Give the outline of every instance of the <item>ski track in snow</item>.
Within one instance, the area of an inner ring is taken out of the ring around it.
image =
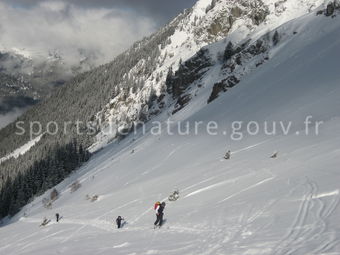
[[[83,225],[72,233],[69,237],[66,238],[62,241],[63,243],[71,239],[74,235],[78,233],[84,228],[87,226],[91,226],[97,228],[107,231],[112,231],[112,223],[106,221],[100,220],[99,219],[113,212],[113,211],[121,209],[130,205],[131,204],[132,204],[139,200],[134,200],[127,203],[113,209],[99,216],[93,220],[91,221],[81,221],[74,219],[67,221],[68,220],[64,220],[62,221],[66,223],[68,222],[74,224],[78,224]]]
[[[20,249],[19,249],[17,254],[25,253],[24,252],[24,250],[29,247],[37,245],[40,242],[44,242],[42,241],[48,240],[52,237],[59,235],[67,231],[68,230],[61,230],[45,236],[46,237],[41,238],[35,242],[30,242],[20,247]]]
[[[249,146],[246,147],[232,152],[232,154],[237,154],[244,151],[248,151],[249,150],[257,147],[266,143],[272,139],[268,139],[266,140],[261,142],[253,145]]]
[[[273,250],[274,254],[292,254],[301,247],[304,243],[314,239],[320,235],[324,237],[323,241],[319,246],[315,248],[315,254],[325,252],[335,246],[338,242],[333,233],[327,233],[323,234],[326,228],[325,219],[330,216],[337,206],[339,202],[339,197],[337,192],[317,193],[317,185],[313,182],[308,182],[306,185],[308,189],[302,200],[296,217],[285,237],[279,242]],[[99,216],[93,220],[83,220],[73,219],[63,220],[63,224],[71,224],[82,225],[69,236],[60,242],[65,243],[84,228],[89,226],[110,232],[116,232],[112,227],[112,223],[104,220],[99,219],[116,210],[126,207],[139,200],[134,200],[113,209]],[[277,201],[269,201],[261,210],[257,210],[253,215],[240,215],[241,220],[238,229],[233,229],[233,234],[229,238],[224,237],[225,242],[229,243],[241,235],[252,235],[244,230],[273,205]],[[267,182],[276,177],[271,176],[240,191],[231,195],[223,200],[218,203],[220,203]],[[185,199],[204,191],[229,183],[234,180],[226,180],[193,192],[188,194]],[[192,229],[187,229],[183,227],[172,226],[170,231],[177,231],[181,232],[186,231],[193,231],[201,233],[204,230]],[[310,214],[313,214],[317,221],[311,226],[305,224]],[[326,205],[320,198],[329,197],[324,194],[335,196],[330,204]],[[145,231],[146,227],[137,227],[131,226],[124,231]],[[135,223],[152,210],[152,207],[130,222]],[[203,254],[211,254],[215,251],[218,251],[222,246],[216,245]],[[60,231],[38,240],[41,241],[60,234],[65,231]],[[23,220],[29,223],[40,223],[41,219],[28,219]],[[19,241],[20,251],[35,244],[29,243],[22,246]],[[222,238],[223,233],[213,234],[213,238]],[[129,246],[125,244],[114,246],[117,248]],[[196,185],[192,185],[186,189],[191,188]],[[152,239],[149,244],[152,244]],[[24,241],[26,238],[20,241]],[[54,224],[49,224],[49,226]],[[31,237],[30,235],[27,239]]]
[[[130,246],[130,243],[128,242],[124,242],[126,243],[121,243],[123,244],[113,246],[113,248],[119,248],[126,247]]]
[[[243,178],[248,177],[254,175],[253,173],[252,173],[232,179],[228,179],[224,181],[213,184],[197,190],[190,193],[185,196],[184,198],[187,198],[209,190],[225,185],[225,184],[234,183]],[[216,179],[216,178],[220,179],[222,175],[221,175],[214,178],[212,179]],[[205,182],[207,181],[205,181],[197,184],[195,185],[201,184]],[[187,188],[183,190],[187,190],[189,188]],[[191,186],[192,187],[196,185]]]
[[[141,174],[144,175],[145,175],[150,173],[154,171],[162,166],[167,161],[178,151],[182,148],[186,146],[188,144],[190,143],[188,143],[186,144],[180,145],[175,148],[171,151],[169,153],[166,157],[165,159],[164,159],[158,164],[151,168],[151,169],[146,171]]]
[[[276,177],[274,176],[270,176],[272,177],[269,177],[248,187],[237,192],[233,194],[232,194],[219,202],[220,203],[222,203],[232,198],[252,189],[263,184],[272,180]]]
[[[338,196],[327,205],[318,195],[318,187],[316,183],[308,180],[306,185],[308,189],[301,202],[300,207],[290,229],[280,242],[276,246],[273,250],[274,254],[280,255],[289,254],[294,254],[307,243],[321,237],[323,241],[314,250],[312,254],[323,254],[340,242],[336,237],[335,233],[329,232],[325,232],[327,227],[326,220],[336,208],[339,202],[339,198]],[[308,224],[309,218],[313,218],[312,222]]]

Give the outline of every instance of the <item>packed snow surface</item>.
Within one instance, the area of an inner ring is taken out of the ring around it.
[[[111,144],[93,156],[89,162],[57,187],[61,194],[51,209],[44,209],[41,201],[48,193],[29,204],[15,217],[0,228],[0,254],[14,255],[85,254],[91,255],[108,254],[237,254],[244,255],[289,254],[299,255],[314,254],[340,255],[339,191],[340,187],[339,161],[340,155],[340,80],[339,69],[340,21],[339,16],[332,18],[311,14],[291,22],[281,29],[287,33],[296,32],[294,36],[280,44],[267,63],[245,77],[241,83],[209,105],[198,104],[195,100],[202,100],[203,95],[192,101],[190,105],[202,105],[198,107],[187,107],[172,117],[172,134],[129,136],[118,144]],[[215,121],[219,124],[218,135],[208,135],[201,127],[199,134],[182,136],[178,133],[176,124],[179,120],[190,123]],[[290,134],[265,135],[262,131],[257,135],[247,134],[246,123],[256,120],[262,129],[264,121],[271,123],[276,122],[279,130],[281,120],[285,127],[292,121]],[[165,217],[166,221],[162,229],[153,229],[155,214],[153,208],[154,202],[166,200]],[[240,131],[245,135],[240,141],[231,141],[232,121],[241,121],[245,124]],[[128,221],[121,230],[115,228],[114,220],[119,214]],[[177,187],[180,192],[180,199],[174,202],[168,202],[167,198]],[[70,193],[69,185],[78,179],[82,186],[75,193]],[[45,216],[53,220],[46,227],[38,227]],[[223,156],[229,148],[232,152],[230,160],[224,160]],[[93,202],[86,200],[86,196],[98,195],[98,200]],[[54,216],[58,211],[62,216],[61,222],[56,223]],[[279,154],[276,159],[269,158],[276,150]],[[312,115],[307,129],[304,122]],[[323,121],[318,133],[317,121]]]

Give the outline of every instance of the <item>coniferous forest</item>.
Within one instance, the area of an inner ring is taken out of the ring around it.
[[[51,150],[50,157],[37,161],[28,169],[24,173],[20,173],[13,178],[8,178],[2,187],[0,193],[0,219],[7,216],[12,216],[15,214],[24,206],[36,196],[42,194],[47,190],[58,184],[67,177],[83,163],[89,160],[90,154],[83,146],[77,144],[76,140],[75,140],[65,145],[55,145]]]

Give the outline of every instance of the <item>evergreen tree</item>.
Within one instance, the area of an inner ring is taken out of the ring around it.
[[[73,141],[63,146],[58,144],[49,151],[49,155],[44,159],[37,161],[25,172],[17,174],[15,178],[8,178],[0,191],[0,219],[8,215],[12,216],[37,195],[39,195],[58,184],[84,162],[89,161],[90,153],[81,146],[78,146],[76,140]]]

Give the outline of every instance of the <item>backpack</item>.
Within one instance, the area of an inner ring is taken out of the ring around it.
[[[154,210],[158,209],[157,208],[161,203],[158,201],[157,201],[154,206]]]

